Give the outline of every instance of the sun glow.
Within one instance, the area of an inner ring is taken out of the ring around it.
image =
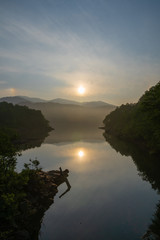
[[[85,88],[83,86],[79,86],[78,91],[79,94],[82,95],[85,93]]]
[[[78,155],[81,159],[84,155],[84,151],[80,150],[78,153]]]
[[[14,95],[16,91],[16,89],[14,88],[10,88],[7,90],[11,93],[10,94]]]

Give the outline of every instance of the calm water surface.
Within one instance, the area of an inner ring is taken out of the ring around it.
[[[30,159],[38,158],[44,171],[62,168],[63,169],[69,169],[69,181],[72,189],[61,198],[58,197],[68,188],[65,183],[61,185],[52,205],[50,206],[43,219],[39,236],[39,240],[61,240],[65,239],[92,240],[96,239],[105,240],[117,240],[121,239],[132,240],[140,239],[147,229],[159,198],[157,194],[151,187],[150,183],[142,180],[138,173],[136,166],[131,157],[123,156],[112,148],[104,139],[100,129],[95,132],[89,131],[58,132],[54,131],[39,148],[35,148],[24,151],[18,162],[18,170],[22,169],[22,165]]]

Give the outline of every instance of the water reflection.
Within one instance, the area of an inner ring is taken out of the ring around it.
[[[72,128],[74,129],[68,128],[69,127],[56,129],[54,131],[50,132],[49,136],[45,139],[44,143],[53,144],[68,144],[72,142],[84,141],[87,142],[103,142],[104,140],[103,135],[99,132],[98,125],[93,128],[82,126],[78,128]]]
[[[66,194],[66,193],[70,191],[71,187],[70,182],[69,184],[68,178],[65,178],[64,181],[66,183],[67,187],[66,191],[62,193],[59,197],[60,198]]]
[[[151,224],[148,228],[147,231],[142,238],[142,239],[147,240],[159,240],[160,238],[160,200],[156,207],[156,210],[152,219],[152,223]]]
[[[37,157],[45,171],[56,169],[62,166],[62,170],[66,168],[70,169],[70,182],[72,186],[72,190],[70,194],[66,194],[69,190],[68,186],[66,190],[66,183],[60,186],[59,190],[61,199],[55,198],[56,204],[52,205],[45,214],[41,228],[41,240],[52,239],[60,240],[64,239],[69,239],[86,240],[90,239],[95,240],[99,239],[103,240],[110,239],[115,240],[119,239],[128,240],[137,240],[143,235],[154,209],[155,204],[158,198],[155,192],[146,181],[142,181],[140,176],[137,175],[137,169],[130,156],[130,152],[128,149],[128,154],[124,155],[123,148],[128,148],[122,145],[122,154],[113,150],[109,144],[105,142],[101,130],[95,129],[87,131],[54,131],[45,141],[40,148],[31,149],[25,152],[20,158],[21,163],[27,159]]]
[[[114,137],[109,136],[105,134],[104,133],[104,137],[105,137],[107,142],[118,152],[119,152],[123,155],[127,156],[131,156],[133,160],[137,167],[138,172],[139,170],[139,174],[143,179],[144,180],[149,181],[153,189],[158,191],[159,194],[160,192],[160,173],[159,175],[160,164],[159,157],[151,155],[150,156],[147,152],[143,151],[135,145],[130,143],[127,143],[118,139]]]
[[[132,158],[137,167],[138,172],[139,170],[139,175],[141,176],[143,180],[148,181],[149,181],[151,185],[154,190],[157,190],[158,194],[160,193],[160,173],[159,175],[160,164],[159,157],[150,155],[146,152],[143,151],[136,146],[132,144],[127,143],[116,138],[105,133],[104,132],[104,136],[107,141],[116,151],[121,153],[122,155],[129,156],[129,154]],[[146,240],[159,240],[160,238],[160,202],[156,205],[156,209],[153,219],[152,217],[152,222],[149,226],[146,232],[143,236],[142,238]]]

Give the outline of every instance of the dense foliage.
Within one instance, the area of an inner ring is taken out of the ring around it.
[[[28,108],[29,107],[10,104],[10,103],[9,103],[4,102],[0,103],[0,127],[1,131],[5,131],[5,132],[9,130],[16,133],[21,141],[24,141],[30,139],[38,138],[45,134],[45,137],[50,129],[48,122],[43,116],[41,112],[42,111],[30,109]]]
[[[10,134],[9,131],[5,132],[1,130],[0,141],[0,223],[1,221],[0,230],[0,239],[10,239],[14,232],[18,230],[19,222],[22,222],[22,215],[21,206],[26,200],[27,194],[26,187],[33,178],[36,178],[36,174],[40,169],[38,166],[39,162],[36,160],[31,161],[31,165],[25,165],[24,169],[21,173],[17,173],[15,169],[16,167],[16,163],[17,157],[20,153],[13,144],[13,138],[15,137],[11,130]]]
[[[0,223],[0,239],[16,239],[12,237],[16,231],[22,228],[23,229],[24,222],[26,226],[25,218],[29,218],[28,216],[32,215],[31,211],[32,211],[27,188],[31,185],[36,184],[40,187],[41,183],[38,177],[37,172],[41,170],[39,167],[39,162],[36,160],[30,160],[30,164],[25,164],[25,166],[21,173],[16,173],[16,166],[17,156],[20,155],[20,151],[23,147],[20,144],[26,141],[34,139],[41,139],[48,135],[48,131],[52,129],[49,127],[48,122],[43,116],[40,111],[36,110],[32,110],[26,107],[15,105],[10,104],[3,101],[0,105]]]
[[[128,141],[134,142],[142,146],[147,148],[151,153],[156,153],[160,151],[160,82],[155,86],[151,87],[139,100],[137,104],[130,104],[122,105],[112,112],[104,119],[105,129],[106,133]]]

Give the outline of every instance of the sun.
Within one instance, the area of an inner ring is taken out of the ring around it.
[[[80,150],[78,153],[78,155],[81,159],[84,155],[84,151]]]
[[[81,96],[82,95],[85,93],[85,88],[83,86],[79,86],[78,88],[78,92]]]

